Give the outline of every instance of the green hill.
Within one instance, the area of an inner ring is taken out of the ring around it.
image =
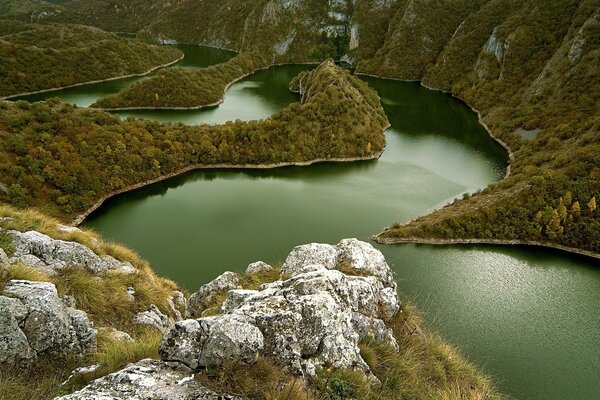
[[[140,41],[124,39],[98,29],[79,25],[40,25],[11,20],[2,20],[0,24],[0,97],[55,88],[128,75],[143,74],[158,66],[174,62],[183,56],[177,49],[150,45]]]

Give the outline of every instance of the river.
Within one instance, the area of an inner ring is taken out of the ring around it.
[[[475,191],[503,178],[507,155],[477,122],[476,115],[464,104],[446,95],[425,89],[418,84],[371,78],[364,78],[380,95],[392,127],[387,132],[388,147],[380,160],[347,164],[329,164],[264,171],[196,171],[109,200],[84,223],[107,238],[129,245],[150,261],[156,271],[192,291],[226,270],[241,270],[252,261],[280,262],[295,245],[311,242],[335,243],[346,236],[366,240],[385,226],[424,214],[467,192]],[[519,399],[599,399],[600,395],[600,270],[596,261],[546,249],[514,247],[408,245],[379,246],[396,273],[401,292],[416,303],[428,325],[458,347],[494,378],[501,390]],[[147,111],[119,113],[122,117],[139,117],[192,124],[265,118],[298,99],[286,89],[290,78],[308,66],[281,66],[258,72],[232,86],[220,107],[190,111]],[[84,106],[141,78],[133,78],[78,87],[28,97],[31,101],[54,96]],[[227,52],[195,46],[181,46],[187,56],[180,65],[207,65],[230,57]]]

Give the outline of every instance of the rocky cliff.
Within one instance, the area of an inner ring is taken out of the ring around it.
[[[342,389],[345,397],[373,399],[398,393],[397,379],[424,399],[451,390],[480,393],[483,398],[498,399],[489,382],[443,343],[422,331],[413,311],[400,303],[393,274],[383,255],[370,244],[349,238],[335,245],[313,243],[295,247],[281,265],[272,266],[261,261],[250,264],[244,273],[226,272],[200,288],[187,299],[173,285],[154,275],[136,255],[103,241],[93,233],[61,225],[35,212],[22,213],[5,207],[0,209],[0,393],[12,400],[18,392],[36,400],[66,393],[60,400],[107,399],[214,399],[271,398],[308,399],[327,398]],[[442,377],[433,366],[441,362],[459,372]],[[398,372],[401,365],[410,365],[410,371]],[[33,374],[38,377],[34,383],[26,377]]]

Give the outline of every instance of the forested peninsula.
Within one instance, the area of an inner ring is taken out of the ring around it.
[[[68,222],[97,206],[98,202],[113,194],[197,168],[255,167],[259,168],[318,162],[377,158],[386,146],[384,133],[388,122],[376,92],[365,83],[329,61],[325,61],[305,80],[304,87],[308,90],[300,101],[265,120],[228,122],[222,125],[202,125],[164,124],[143,120],[124,120],[99,110],[83,109],[55,100],[30,104],[24,101],[0,103],[0,140],[5,144],[0,154],[1,164],[0,179],[6,189],[0,195],[2,200],[21,208],[32,207]]]

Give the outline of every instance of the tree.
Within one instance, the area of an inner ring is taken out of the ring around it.
[[[590,210],[590,213],[592,213],[596,210],[597,206],[596,205],[596,201],[595,196],[591,198],[587,205],[589,210]]]
[[[570,213],[574,218],[578,218],[580,216],[581,212],[580,203],[577,201],[575,201],[572,205]]]
[[[547,236],[551,239],[555,239],[562,234],[564,229],[561,224],[561,219],[558,212],[555,208],[552,212],[550,222],[546,226],[546,232]]]

